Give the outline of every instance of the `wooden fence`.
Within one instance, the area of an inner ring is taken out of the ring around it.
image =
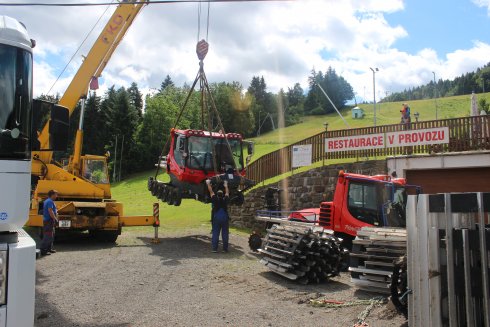
[[[490,327],[490,284],[489,280],[490,236],[489,222],[490,202],[490,193],[465,193],[463,194],[445,194],[410,196],[407,205],[407,236],[408,287],[412,292],[408,298],[408,318],[410,327],[441,326],[457,327],[461,326],[474,327]]]
[[[312,163],[332,159],[342,159],[355,158],[359,159],[400,155],[407,154],[422,154],[456,152],[476,150],[490,150],[490,115],[486,116],[478,116],[418,122],[412,123],[408,126],[403,124],[384,125],[375,127],[369,127],[322,132],[270,153],[261,157],[249,165],[247,175],[251,179],[259,183],[265,180],[292,171],[292,150],[294,145],[312,144]],[[325,152],[325,139],[331,138],[375,134],[403,131],[408,129],[413,130],[428,129],[448,126],[450,135],[448,144],[389,147],[366,150],[357,150],[338,152]]]

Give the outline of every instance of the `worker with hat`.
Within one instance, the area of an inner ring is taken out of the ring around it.
[[[217,254],[218,250],[219,237],[221,233],[223,245],[223,252],[228,252],[229,238],[229,218],[228,211],[229,195],[228,182],[225,180],[223,184],[224,188],[224,192],[220,189],[215,193],[211,185],[211,181],[208,179],[206,182],[211,199],[212,205],[212,252]]]

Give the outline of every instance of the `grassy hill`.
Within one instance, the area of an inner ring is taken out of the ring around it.
[[[288,144],[295,142],[322,131],[324,122],[328,122],[330,130],[347,128],[336,113],[322,116],[310,116],[304,117],[302,123],[265,134],[252,140],[256,143],[256,152],[254,159]],[[121,182],[113,184],[112,190],[113,198],[124,203],[126,215],[152,215],[152,204],[157,201],[147,190],[147,177],[154,175],[154,170],[134,175]],[[181,207],[169,206],[161,203],[160,218],[163,229],[188,228],[193,228],[201,226],[206,226],[210,228],[210,205],[206,205],[194,200],[184,200]],[[466,95],[438,99],[438,115],[440,119],[469,116],[470,110],[470,96]],[[400,119],[400,110],[402,102],[382,103],[377,105],[377,121],[378,125],[399,123]],[[419,100],[409,102],[412,115],[416,112],[420,113],[420,120],[435,120],[435,107],[434,100]],[[359,106],[365,110],[366,115],[365,119],[351,119],[350,107],[341,111],[351,128],[369,126],[373,125],[373,104],[368,104]],[[478,98],[485,97],[490,103],[490,93],[478,94]],[[312,167],[304,167],[297,171],[309,169]],[[277,180],[284,176],[279,176],[273,179]]]
[[[273,131],[252,139],[256,145],[256,154],[254,160],[265,154],[278,149],[283,146],[296,142],[324,130],[324,123],[327,122],[329,130],[335,130],[348,128],[336,112],[331,114],[320,116],[307,116],[302,119],[302,123]],[[464,95],[437,99],[438,109],[438,118],[442,119],[469,116],[471,103],[470,95]],[[400,122],[400,110],[403,102],[377,103],[377,125],[395,124]],[[411,109],[412,120],[415,121],[414,113],[419,112],[420,116],[419,121],[432,120],[436,119],[435,104],[433,99],[426,100],[417,100],[408,102]],[[364,119],[353,119],[351,116],[350,108],[344,108],[341,112],[344,117],[351,128],[372,126],[374,115],[373,104],[362,104],[358,106],[364,109],[366,115]],[[477,94],[478,99],[483,97],[490,103],[490,93]]]

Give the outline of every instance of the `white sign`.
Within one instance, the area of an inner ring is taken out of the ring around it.
[[[386,143],[387,147],[410,146],[420,145],[439,144],[445,144],[449,143],[449,127],[443,127],[439,128],[427,129],[414,130],[410,130],[395,132],[386,133]]]
[[[311,143],[306,145],[297,145],[293,146],[292,151],[292,168],[295,168],[304,166],[308,166],[312,164],[312,147]]]
[[[389,147],[410,146],[434,144],[445,144],[449,143],[449,127],[442,127],[440,128],[414,130],[410,130],[375,134],[329,138],[325,139],[325,152],[336,152],[357,150],[376,149]]]

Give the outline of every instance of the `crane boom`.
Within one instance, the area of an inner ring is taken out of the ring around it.
[[[80,98],[86,95],[90,81],[94,77],[99,77],[117,47],[136,17],[148,0],[141,0],[133,4],[119,4],[111,18],[94,44],[60,100],[59,104],[69,109],[70,117],[73,112]],[[40,143],[41,149],[49,149],[49,121],[44,127],[38,138]]]

